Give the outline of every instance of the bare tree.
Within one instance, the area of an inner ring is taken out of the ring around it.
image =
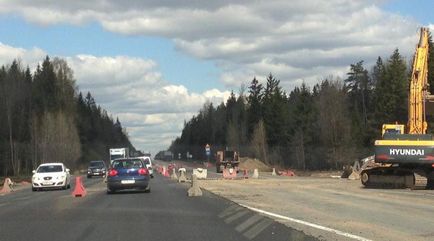
[[[295,132],[295,133],[292,140],[293,154],[296,161],[297,166],[302,169],[305,170],[306,168],[305,152],[304,135],[303,131],[301,129],[297,129]]]
[[[56,113],[45,113],[40,122],[36,121],[38,123],[38,127],[34,136],[36,145],[37,145],[35,154],[39,159],[38,163],[53,162],[62,162],[69,166],[74,166],[76,161],[81,156],[81,147],[77,129],[72,117],[62,112]]]
[[[239,138],[239,130],[238,130],[233,122],[229,122],[227,129],[227,136],[226,134],[227,140],[226,140],[228,148],[239,150],[240,141]]]
[[[347,104],[342,82],[339,80],[326,80],[322,82],[318,101],[319,119],[321,134],[320,136],[324,146],[327,150],[327,160],[338,170],[340,165],[351,160],[351,151],[348,150],[351,148],[351,139],[350,132],[351,124],[348,118],[348,113]]]
[[[268,155],[268,148],[266,138],[266,132],[263,120],[260,120],[257,125],[254,131],[252,138],[251,145],[255,154],[255,157],[259,158],[262,161],[267,164],[269,164]]]

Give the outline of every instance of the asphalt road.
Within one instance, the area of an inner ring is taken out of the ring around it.
[[[155,241],[180,240],[288,240],[316,240],[311,237],[237,205],[232,202],[205,191],[203,197],[187,197],[186,192],[188,188],[188,184],[179,184],[157,174],[152,181],[151,193],[137,193],[131,192],[107,195],[105,191],[105,185],[101,178],[84,179],[84,184],[87,190],[87,196],[82,198],[76,198],[71,195],[74,185],[71,190],[59,190],[53,191],[31,192],[30,187],[4,196],[0,196],[0,241],[57,240],[71,241],[98,240],[151,240]]]

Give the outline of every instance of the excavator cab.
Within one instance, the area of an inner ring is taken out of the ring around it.
[[[383,124],[382,129],[382,136],[384,137],[385,134],[404,134],[404,125],[400,124]]]

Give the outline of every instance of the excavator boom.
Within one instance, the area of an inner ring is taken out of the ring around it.
[[[421,28],[420,39],[418,44],[416,50],[413,62],[412,74],[411,76],[409,93],[408,120],[407,129],[408,127],[408,134],[426,134],[427,126],[425,111],[426,96],[430,95],[427,90],[428,88],[427,78],[428,74],[428,52],[429,48],[428,43],[428,28]]]

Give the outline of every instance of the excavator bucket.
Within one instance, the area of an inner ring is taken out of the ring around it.
[[[355,161],[353,165],[351,174],[348,177],[348,179],[353,180],[358,180],[360,179],[360,175],[361,169],[360,163],[359,161]]]
[[[342,174],[341,178],[347,178],[350,180],[359,180],[362,171],[368,168],[370,168],[374,165],[375,166],[374,160],[374,156],[370,156],[360,160],[356,160],[353,165],[354,166],[347,166],[344,170],[343,174]]]

